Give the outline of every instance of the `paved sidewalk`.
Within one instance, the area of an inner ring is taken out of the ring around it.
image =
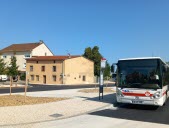
[[[11,86],[14,87],[23,87],[24,89],[25,85],[21,84],[15,84],[15,83]],[[10,88],[10,85],[6,84],[8,85],[4,84],[0,84],[0,88]]]
[[[4,107],[0,107],[0,127],[18,126],[18,127],[23,125],[26,124],[32,124],[40,122],[44,122],[49,121],[61,119],[70,117],[89,112],[108,106],[115,102],[115,94],[105,93],[104,95],[104,99],[103,99],[99,101],[98,97],[98,93],[87,93],[77,92],[81,89],[72,89],[70,90],[63,90],[53,91],[33,92],[28,92],[27,96],[52,97],[70,97],[70,99],[57,102],[53,102],[44,104],[29,105],[19,106]]]

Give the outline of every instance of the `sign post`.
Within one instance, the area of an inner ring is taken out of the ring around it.
[[[12,76],[10,76],[10,96],[12,92]]]
[[[26,95],[28,86],[29,80],[30,79],[26,79],[25,89],[24,98],[24,102],[26,102]]]
[[[103,86],[104,82],[103,77],[103,73],[106,66],[106,60],[107,59],[103,58],[101,60],[100,75],[100,79],[99,84],[100,82],[99,91],[99,101],[100,99],[100,93],[102,93],[102,100],[103,98]]]

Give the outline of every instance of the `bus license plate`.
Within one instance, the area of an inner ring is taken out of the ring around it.
[[[144,101],[139,101],[133,100],[132,103],[135,104],[142,104],[143,102]]]

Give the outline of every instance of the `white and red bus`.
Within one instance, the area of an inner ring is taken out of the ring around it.
[[[168,94],[169,86],[169,77],[168,79],[169,74],[169,70],[167,70],[169,66],[159,57],[147,57],[143,58],[134,58],[122,59],[118,60],[117,66],[116,77],[116,98],[118,103],[142,104],[147,105],[151,105],[162,106],[166,101],[168,97],[169,93]]]

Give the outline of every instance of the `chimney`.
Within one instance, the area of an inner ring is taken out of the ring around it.
[[[43,40],[39,40],[40,43],[44,43]]]
[[[70,60],[71,56],[70,53],[68,53],[68,57]]]

